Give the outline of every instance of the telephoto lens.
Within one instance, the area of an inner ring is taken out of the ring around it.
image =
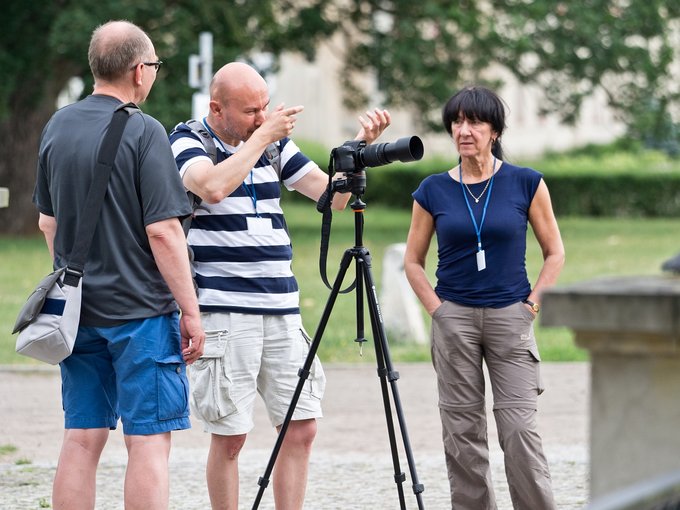
[[[357,159],[361,166],[370,167],[385,165],[397,160],[403,162],[407,162],[419,160],[423,157],[424,151],[423,144],[420,138],[415,136],[401,138],[394,142],[390,143],[383,143],[368,145],[357,154]]]

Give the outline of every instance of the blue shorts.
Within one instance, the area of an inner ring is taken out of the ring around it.
[[[181,354],[178,314],[175,312],[164,316],[135,320],[113,327],[80,327],[72,354],[60,363],[62,382],[62,396],[66,429],[103,428],[115,429],[120,417],[125,435],[149,435],[190,428],[188,390],[186,367]]]

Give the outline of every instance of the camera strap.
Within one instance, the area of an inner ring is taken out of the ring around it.
[[[320,246],[319,267],[320,275],[322,280],[328,289],[332,289],[327,277],[327,263],[328,249],[332,220],[332,213],[331,204],[333,196],[332,179],[332,175],[334,174],[333,157],[331,156],[328,168],[329,181],[326,189],[317,203],[317,210],[322,213],[321,238]],[[356,286],[356,277],[354,281],[350,286],[343,290],[338,291],[343,294],[351,292]]]

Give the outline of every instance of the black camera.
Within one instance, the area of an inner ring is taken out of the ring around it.
[[[367,167],[373,167],[385,165],[397,160],[404,162],[408,162],[421,159],[423,155],[423,144],[418,136],[399,138],[396,142],[367,145],[365,141],[347,141],[341,146],[334,149],[331,154],[336,172],[353,173],[362,170]]]
[[[329,171],[333,170],[345,174],[346,178],[333,181],[331,188],[331,194],[335,192],[351,192],[358,196],[364,195],[366,184],[365,168],[385,165],[395,161],[408,162],[421,159],[424,151],[421,139],[416,136],[399,138],[396,142],[367,145],[365,141],[348,141],[332,150],[329,165]],[[316,206],[320,211],[325,205],[325,200]]]

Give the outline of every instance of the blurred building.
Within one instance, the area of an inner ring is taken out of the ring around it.
[[[341,58],[331,43],[322,43],[317,52],[317,60],[311,64],[301,56],[293,54],[284,54],[281,59],[279,73],[268,78],[273,106],[283,102],[287,105],[303,104],[305,108],[296,125],[294,137],[317,141],[330,149],[354,137],[359,125],[356,117],[363,112],[349,110],[342,104],[342,92],[339,77],[343,71]],[[574,126],[564,125],[556,115],[540,115],[539,110],[540,88],[520,86],[508,70],[499,69],[497,74],[508,84],[498,91],[508,106],[507,129],[504,138],[504,148],[510,159],[538,155],[547,150],[561,150],[590,143],[606,143],[623,134],[625,126],[614,119],[611,111],[607,108],[604,93],[593,96],[584,102],[578,124]],[[393,124],[385,135],[385,141],[391,141],[403,136],[418,135],[424,140],[426,155],[456,156],[456,152],[445,131],[427,134],[417,131],[417,117],[412,112],[390,109],[393,119]],[[375,85],[375,80],[367,76],[365,86],[370,96],[377,98],[373,106],[380,106],[380,94]]]

